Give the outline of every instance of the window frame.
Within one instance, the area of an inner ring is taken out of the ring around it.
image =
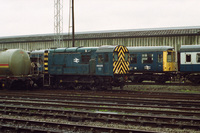
[[[143,55],[142,53],[142,57],[141,60],[142,64],[152,64],[153,62],[153,54],[151,53],[145,53]]]
[[[188,62],[186,63],[191,62],[191,54],[186,54],[185,57],[185,61]]]

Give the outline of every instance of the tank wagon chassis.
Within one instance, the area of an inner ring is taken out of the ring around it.
[[[18,88],[19,86],[26,87],[30,82],[32,78],[33,77],[29,77],[30,65],[31,64],[29,56],[26,51],[18,49],[5,49],[0,51],[0,88],[11,88],[13,87]]]
[[[29,89],[34,87],[34,88],[38,87],[42,87],[42,78],[41,74],[40,76],[27,75],[29,76],[14,76],[2,77],[1,75],[0,80],[0,88],[13,89]]]

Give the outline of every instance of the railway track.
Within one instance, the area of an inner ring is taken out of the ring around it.
[[[141,125],[145,126],[149,126],[158,127],[156,126],[164,127],[173,128],[177,127],[189,129],[193,129],[197,130],[200,129],[200,119],[192,118],[183,118],[173,117],[159,116],[141,115],[120,114],[113,113],[109,112],[109,113],[98,111],[94,112],[84,111],[65,110],[53,109],[47,109],[31,107],[10,106],[0,106],[0,113],[3,115],[9,114],[10,115],[31,116],[37,116],[47,118],[47,117],[53,119],[58,118],[77,122],[81,121],[82,122],[86,121],[105,122],[115,123],[128,124],[141,126]]]
[[[169,86],[167,85],[174,86],[200,86],[200,84],[189,83],[189,82],[184,83],[176,82],[172,81],[172,82],[161,83],[149,82],[136,83],[132,82],[126,82],[126,85],[160,85]]]
[[[67,102],[55,100],[38,100],[32,99],[34,100],[28,99],[22,99],[24,100],[18,99],[13,99],[13,98],[8,100],[6,99],[1,99],[0,102],[3,105],[11,104],[14,105],[18,105],[33,106],[37,107],[38,106],[46,107],[49,106],[57,108],[57,107],[61,108],[63,107],[68,108],[81,109],[83,108],[89,110],[107,110],[117,112],[122,112],[131,113],[135,112],[140,113],[146,113],[150,112],[153,114],[162,114],[164,113],[168,115],[184,115],[188,116],[191,115],[196,116],[200,116],[200,108],[195,108],[175,107],[159,107],[157,106],[137,105],[117,104],[109,103],[111,104],[106,103],[102,103],[86,102],[82,102],[65,101]]]
[[[85,132],[83,131],[92,132],[96,132],[100,131],[105,132],[161,132],[167,130],[166,128],[170,128],[172,130],[186,130],[194,132],[200,131],[200,110],[199,103],[200,101],[198,95],[174,94],[170,100],[169,94],[161,93],[151,93],[155,96],[153,99],[149,93],[129,93],[125,92],[120,94],[120,92],[105,92],[71,91],[67,92],[62,91],[54,93],[50,91],[48,95],[46,91],[36,92],[32,92],[22,92],[24,93],[16,92],[0,92],[0,115],[1,131],[21,131],[26,132],[33,127],[31,132],[58,132],[69,131]],[[187,100],[192,96],[193,100]],[[178,99],[174,98],[179,95]],[[56,127],[52,129],[49,127]]]

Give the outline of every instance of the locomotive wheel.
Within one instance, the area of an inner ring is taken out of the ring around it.
[[[91,89],[89,90],[96,91],[98,90],[98,88],[93,86],[89,88]]]
[[[143,79],[139,79],[138,78],[137,83],[142,83],[143,81]]]

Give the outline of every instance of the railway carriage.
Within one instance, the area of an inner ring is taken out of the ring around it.
[[[171,80],[172,75],[176,73],[176,71],[178,71],[177,67],[176,56],[176,52],[175,52],[173,47],[167,46],[153,46],[151,47],[127,47],[129,51],[130,55],[130,70],[129,79],[133,82],[138,82],[140,83],[145,80],[155,81],[159,83],[163,83],[166,81]]]
[[[200,45],[183,45],[182,47],[181,45],[180,52],[180,72],[183,78],[187,79],[194,83],[198,83],[199,85],[200,81]]]

